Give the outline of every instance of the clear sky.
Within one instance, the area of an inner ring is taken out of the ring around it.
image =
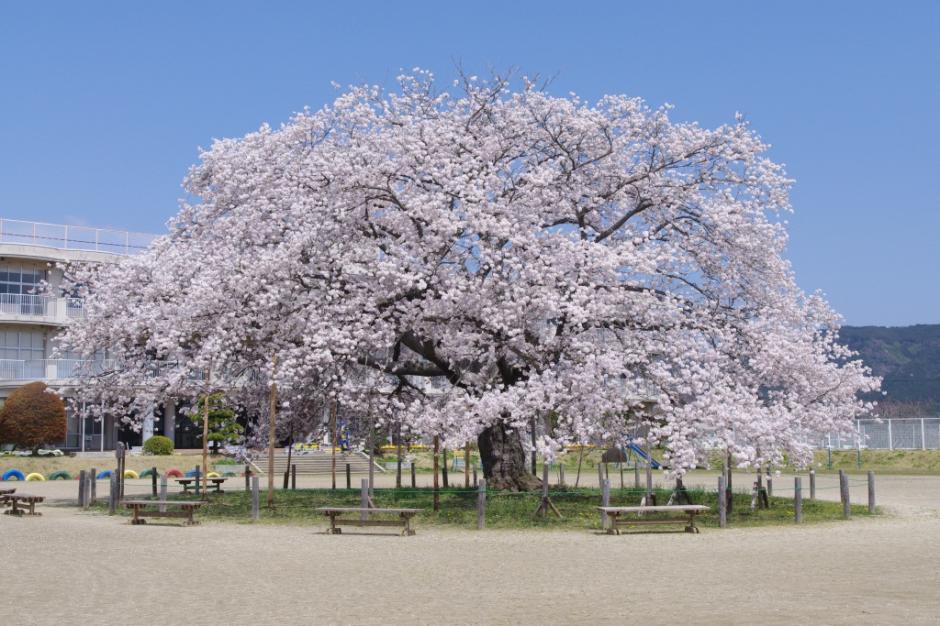
[[[822,289],[850,324],[897,325],[940,321],[940,2],[695,2],[374,2],[200,2],[9,2],[0,4],[0,217],[160,231],[176,210],[183,175],[213,138],[243,135],[267,121],[275,126],[306,105],[317,109],[336,95],[329,82],[391,84],[401,68],[424,66],[448,83],[457,62],[475,74],[515,66],[529,75],[556,76],[550,90],[595,98],[605,93],[622,93],[677,105],[673,116],[711,126],[732,120],[735,111],[743,111],[796,180],[789,254],[804,290]]]

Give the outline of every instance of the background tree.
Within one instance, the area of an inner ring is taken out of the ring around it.
[[[214,452],[218,453],[219,448],[230,443],[234,444],[240,442],[244,436],[245,428],[237,421],[237,413],[234,407],[227,402],[224,394],[217,392],[209,395],[208,411],[209,431],[208,440]],[[193,407],[190,418],[194,425],[201,429],[202,425],[205,396],[201,396]]]
[[[33,382],[16,389],[7,399],[0,413],[0,440],[14,443],[18,446],[35,450],[45,444],[53,444],[63,441],[66,436],[66,417],[65,406],[61,398],[43,382]]]
[[[664,446],[666,462],[677,474],[702,462],[713,447],[728,448],[739,465],[809,459],[817,431],[851,432],[853,417],[871,408],[858,394],[879,388],[862,363],[837,342],[840,319],[819,296],[802,293],[784,256],[790,180],[765,154],[767,147],[741,117],[712,130],[669,119],[669,107],[650,108],[641,99],[609,95],[594,103],[549,95],[524,79],[517,87],[503,77],[460,77],[455,94],[437,90],[429,73],[401,76],[399,90],[387,93],[374,86],[352,87],[319,112],[305,111],[277,129],[266,126],[240,139],[216,141],[187,176],[186,189],[198,202],[183,205],[168,234],[145,254],[116,266],[73,272],[87,299],[86,317],[69,326],[65,344],[84,355],[108,347],[123,365],[84,389],[112,402],[154,403],[154,394],[180,389],[197,368],[226,373],[233,382],[249,367],[264,384],[276,382],[283,409],[314,392],[356,414],[405,424],[406,433],[439,438],[453,450],[476,438],[488,485],[523,490],[538,483],[526,469],[525,452],[533,447],[550,459],[569,441],[612,443],[639,432],[643,443]],[[536,415],[559,416],[532,440],[520,437]]]

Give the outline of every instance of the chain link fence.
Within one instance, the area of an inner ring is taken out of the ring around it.
[[[857,447],[875,449],[940,449],[940,417],[928,418],[901,418],[877,420],[873,419],[861,419],[856,421],[856,434],[847,437],[831,434],[824,436],[820,442],[820,448],[848,449]]]

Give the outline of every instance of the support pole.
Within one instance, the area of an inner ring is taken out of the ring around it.
[[[274,509],[274,494],[275,448],[277,436],[276,431],[277,386],[273,381],[273,377],[276,364],[276,357],[272,359],[272,380],[269,393],[269,421],[268,444],[268,466],[267,489],[267,507]]]
[[[363,509],[369,508],[369,488],[370,484],[367,478],[361,479],[360,500],[360,507]],[[369,518],[369,514],[365,511],[361,511],[360,516],[361,521],[367,521]]]
[[[560,462],[558,467],[559,479],[559,486],[564,489],[565,486],[565,467],[564,462]]]
[[[78,489],[78,506],[82,508],[86,508],[87,497],[86,493],[87,485],[87,474],[86,470],[80,470],[79,474]]]
[[[851,515],[851,509],[848,478],[843,470],[839,470],[840,484],[840,491],[843,508],[843,519],[850,519]]]
[[[252,473],[250,467],[246,462],[244,471],[245,485],[245,492],[249,492],[251,488],[250,485],[250,481]]]
[[[346,485],[346,489],[351,489],[351,464],[346,462],[345,467]],[[335,489],[335,484],[334,487]]]
[[[470,445],[469,441],[465,444],[464,453],[464,478],[465,488],[470,488]]]
[[[433,511],[439,511],[440,504],[439,499],[439,475],[438,477],[439,463],[439,440],[438,436],[434,436],[433,441]]]
[[[336,450],[337,438],[336,415],[337,411],[336,402],[334,401],[331,406],[331,467],[332,489],[336,490]],[[350,488],[348,484],[346,488]]]
[[[260,495],[259,480],[258,476],[251,476],[251,519],[257,522],[260,518]]]
[[[727,524],[727,500],[725,496],[726,490],[726,480],[724,475],[720,475],[718,478],[718,492],[717,496],[719,515],[719,528],[726,528]]]
[[[164,475],[160,477],[160,481],[159,500],[161,503],[158,507],[158,511],[162,513],[166,512],[167,488],[167,477],[164,473]]]
[[[601,480],[601,507],[609,507],[610,490],[609,480]],[[608,517],[607,512],[601,511],[601,526],[605,531],[608,527]]]
[[[810,499],[811,501],[815,501],[816,497],[816,477],[815,470],[810,470],[809,475]]]
[[[868,471],[867,478],[868,476],[868,511],[870,514],[874,514],[876,509],[875,492],[875,477],[873,471]]]
[[[400,489],[402,486],[402,453],[401,430],[401,423],[399,421],[397,431],[396,458],[396,488]]]
[[[158,475],[156,468],[152,466],[151,471],[152,493],[152,497],[157,497],[158,493],[157,487]]]
[[[485,479],[479,480],[477,504],[477,529],[481,530],[485,528],[486,489],[486,483]]]
[[[443,486],[445,489],[449,488],[449,479],[447,457],[447,448],[445,445],[442,449],[442,472]]]
[[[119,498],[119,483],[116,475],[112,474],[109,478],[110,493],[109,498],[109,515],[114,515],[117,507],[117,502]]]
[[[410,464],[410,470],[411,488],[414,489],[416,488],[416,466],[413,460]]]
[[[798,476],[794,478],[794,506],[795,524],[801,524],[803,520],[802,505],[802,496],[801,477]]]
[[[297,475],[297,465],[292,463],[291,468],[291,489],[296,491]]]
[[[211,386],[211,369],[206,369],[206,390],[204,399],[202,433],[203,444],[202,457],[202,463],[204,471],[202,490],[203,494],[202,496],[204,500],[208,500],[208,445],[209,423],[209,398]],[[199,491],[197,487],[197,496]],[[197,474],[197,482],[199,477]]]

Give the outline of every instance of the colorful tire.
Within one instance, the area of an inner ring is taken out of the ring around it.
[[[25,476],[22,472],[17,469],[10,469],[3,473],[2,478],[3,481],[8,481],[14,479],[21,481],[25,481]]]
[[[139,478],[145,478],[150,476],[154,474],[154,470],[151,468],[152,469],[147,469],[139,473]]]
[[[45,477],[40,473],[35,472],[28,474],[25,478],[26,481],[46,481]]]
[[[103,470],[97,475],[96,479],[109,479],[112,475],[112,470]]]
[[[207,474],[207,478],[219,478],[221,477],[219,473],[212,471]]]
[[[187,477],[196,477],[197,471],[194,469],[186,472],[185,475]]]
[[[64,470],[58,470],[53,472],[48,476],[48,480],[59,480],[57,479],[69,480],[72,478],[69,472]]]
[[[137,479],[140,477],[139,476],[137,472],[133,470],[128,469],[124,471],[124,478],[127,479]]]
[[[183,473],[179,469],[175,468],[171,468],[165,471],[165,476],[170,477],[183,478]]]

